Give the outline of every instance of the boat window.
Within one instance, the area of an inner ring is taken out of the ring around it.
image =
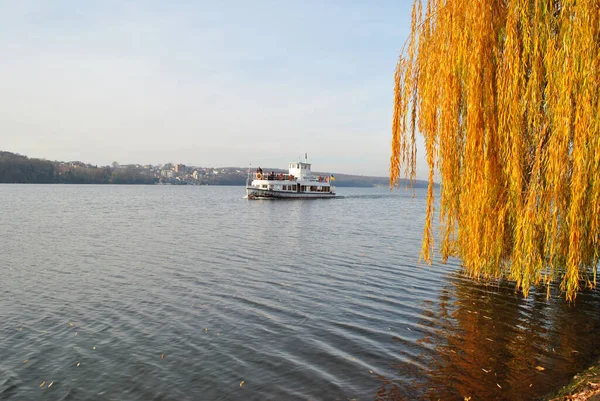
[[[263,189],[266,189],[267,187],[266,183],[265,185],[264,183],[262,186]]]

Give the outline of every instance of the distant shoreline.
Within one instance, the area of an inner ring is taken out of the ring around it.
[[[247,178],[247,168],[237,167],[200,167],[169,163],[162,165],[120,165],[116,162],[109,166],[96,166],[78,161],[66,162],[37,159],[9,152],[0,151],[0,184],[82,184],[105,185],[184,185],[245,186]],[[335,173],[337,187],[389,187],[389,178]],[[427,181],[416,180],[411,185],[408,180],[400,180],[399,187],[407,186],[417,188],[423,188],[428,186]],[[268,171],[281,172],[284,170],[278,169],[264,168]]]
[[[166,183],[164,184],[158,183],[84,183],[55,182],[0,182],[0,185],[68,185],[83,186],[87,185],[92,186],[189,186],[232,187],[245,187],[245,182],[241,184],[236,183],[230,184],[174,184]],[[392,188],[388,186],[378,185],[350,185],[345,183],[340,185],[335,186],[339,188],[379,188],[395,190],[417,188],[427,188],[426,186],[420,185],[421,186],[407,184]],[[440,185],[434,184],[436,188]]]

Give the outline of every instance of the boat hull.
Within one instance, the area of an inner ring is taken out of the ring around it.
[[[247,198],[250,199],[315,199],[334,198],[336,193],[305,193],[301,192],[279,191],[266,189],[262,189],[250,187],[246,187]]]

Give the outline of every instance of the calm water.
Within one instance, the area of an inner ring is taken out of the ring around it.
[[[600,337],[600,298],[597,293],[580,295],[574,308],[557,298],[547,302],[544,294],[534,294],[525,301],[507,285],[485,286],[460,277],[456,263],[417,267],[423,217],[424,191],[391,193],[385,189],[339,189],[340,199],[303,201],[246,201],[241,187],[114,186],[38,186],[0,185],[0,400],[393,400],[416,399],[532,399],[562,384],[597,356]]]

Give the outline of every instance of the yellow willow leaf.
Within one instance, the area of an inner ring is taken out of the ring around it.
[[[422,0],[414,0],[411,35],[399,58],[394,78],[394,104],[390,185],[396,185],[402,172],[413,181],[416,173],[416,133],[423,135],[428,166],[429,184],[421,258],[431,263],[436,237],[443,262],[450,256],[461,257],[466,274],[475,278],[509,278],[527,296],[531,287],[545,285],[549,296],[552,283],[558,283],[567,300],[574,300],[581,288],[595,287],[600,251],[600,151],[600,52],[600,9],[595,1],[551,0],[479,0],[427,1],[424,13]],[[439,202],[440,236],[433,234],[434,203],[437,191],[433,191],[434,177],[440,178]]]

